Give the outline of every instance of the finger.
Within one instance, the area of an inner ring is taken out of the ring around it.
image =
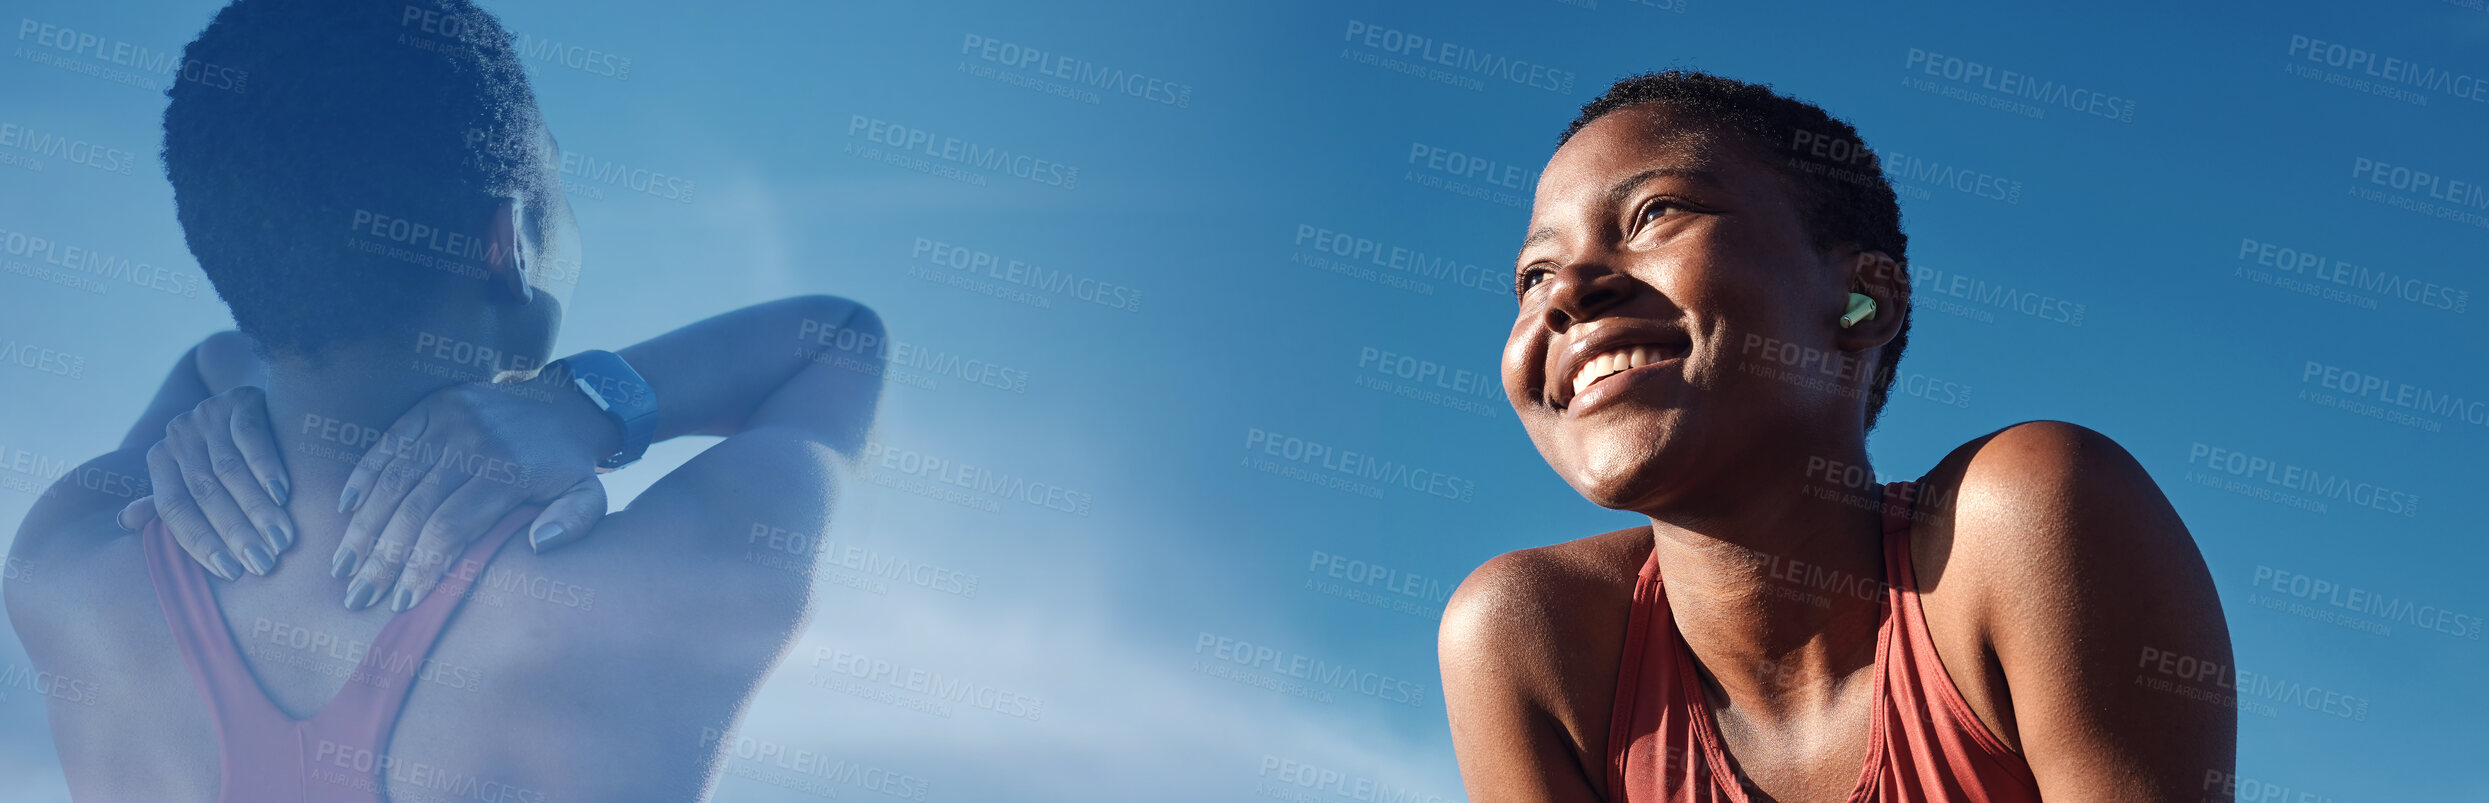
[[[420,549],[419,537],[426,524],[443,502],[472,479],[452,461],[444,460],[435,463],[420,482],[411,488],[387,523],[350,589],[357,583],[368,583],[371,589],[388,589],[388,594],[374,599],[386,599],[392,611],[402,611],[412,605],[411,592],[401,580],[404,571],[436,572],[445,559],[437,550],[429,552]]]
[[[274,568],[276,559],[295,541],[297,531],[289,513],[272,498],[267,486],[251,469],[243,455],[236,447],[230,427],[203,423],[199,433],[204,442],[204,452],[214,473],[228,496],[248,520],[253,529],[263,536],[270,558],[270,569]]]
[[[526,501],[524,489],[480,479],[470,479],[439,506],[421,529],[410,560],[401,573],[391,597],[393,608],[401,611],[418,603],[438,584],[456,557],[463,554],[469,543]],[[402,607],[397,604],[400,599],[406,600]]]
[[[284,508],[290,505],[290,479],[279,449],[275,443],[265,404],[264,392],[257,388],[245,386],[232,391],[235,403],[230,415],[230,441],[246,462],[251,472],[277,507]]]
[[[391,448],[391,455],[374,474],[365,493],[357,501],[337,551],[332,558],[332,576],[342,579],[357,573],[373,554],[373,546],[403,498],[431,468],[418,455],[423,449],[417,446],[410,448]],[[359,589],[349,585],[348,608],[364,607],[377,600],[380,591],[386,587]],[[356,591],[368,591],[371,598],[363,601],[361,605],[351,604],[359,596]]]
[[[591,475],[568,488],[543,509],[532,523],[529,535],[531,548],[539,554],[558,548],[579,539],[607,514],[608,499],[599,478]]]
[[[116,523],[126,531],[135,533],[142,529],[147,521],[156,517],[153,496],[143,496],[127,504],[116,516]]]
[[[341,489],[338,512],[357,511],[380,480],[382,472],[402,453],[415,450],[416,443],[426,428],[426,418],[420,406],[398,419],[364,454],[350,474],[345,486]]]
[[[170,449],[182,482],[200,516],[179,526],[197,526],[201,520],[220,538],[249,573],[263,576],[275,570],[276,560],[265,535],[248,516],[217,474],[215,463],[195,421],[182,426],[182,432],[176,437],[169,428],[166,444]],[[259,493],[254,486],[250,492]]]
[[[210,572],[230,582],[238,579],[244,569],[213,527],[208,524],[187,489],[171,447],[159,441],[147,453],[153,504],[165,528],[183,549]]]

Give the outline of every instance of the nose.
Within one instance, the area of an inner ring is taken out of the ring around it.
[[[1544,312],[1544,323],[1551,332],[1563,332],[1573,325],[1597,318],[1609,309],[1631,297],[1634,283],[1631,278],[1602,265],[1586,262],[1577,262],[1558,269],[1548,278],[1550,301]]]

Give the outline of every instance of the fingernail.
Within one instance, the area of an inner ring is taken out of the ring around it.
[[[530,538],[531,549],[540,552],[562,535],[564,528],[560,523],[550,523],[531,531]]]
[[[417,596],[413,589],[401,586],[396,591],[392,598],[390,607],[393,612],[403,612],[414,606]]]
[[[360,499],[361,494],[359,488],[349,487],[342,492],[338,512],[342,514],[352,511]]]
[[[359,610],[369,605],[373,600],[366,597],[374,592],[370,581],[357,576],[349,585],[344,602],[345,607],[350,610]]]
[[[211,555],[209,560],[211,571],[223,579],[229,582],[238,580],[241,567],[230,554],[220,550]]]
[[[252,544],[243,548],[242,559],[243,564],[252,574],[264,576],[273,568],[273,559],[261,545]]]
[[[264,528],[265,534],[272,553],[281,553],[292,543],[293,539],[291,535],[282,528],[272,524]]]
[[[345,579],[355,567],[357,556],[351,549],[341,549],[335,556],[332,571],[332,577],[336,579]]]
[[[276,505],[283,508],[290,503],[290,484],[285,478],[276,478],[269,481],[267,490]]]

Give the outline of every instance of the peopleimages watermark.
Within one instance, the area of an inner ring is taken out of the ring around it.
[[[369,451],[406,456],[413,467],[422,470],[437,466],[474,478],[519,487],[530,486],[533,480],[532,467],[493,455],[442,446],[422,439],[418,435],[393,435],[386,427],[374,427],[314,413],[305,413],[298,434],[309,435],[336,446],[306,441],[297,444],[295,452],[345,463],[359,462]]]
[[[887,588],[878,581],[894,581],[964,598],[974,598],[979,588],[980,576],[850,543],[842,544],[821,534],[795,531],[761,522],[754,522],[747,536],[746,560],[767,565],[778,565],[800,574],[814,566],[821,556],[828,556],[831,567],[853,574],[871,584],[859,588],[874,593],[885,593]]]
[[[2320,362],[2311,360],[2305,362],[2300,382],[2348,395],[2348,399],[2316,399],[2321,404],[2327,401],[2365,415],[2369,413],[2353,407],[2371,400],[2399,408],[2489,428],[2489,401],[2473,399]],[[2381,411],[2409,418],[2399,411]],[[2370,416],[2394,420],[2387,415],[2379,414]],[[2309,392],[2302,388],[2302,398],[2308,398]]]
[[[209,88],[243,94],[247,89],[249,73],[243,69],[182,57],[179,52],[151,49],[127,41],[21,17],[16,55],[32,62],[154,92],[162,92],[174,82],[185,81]]]
[[[2289,39],[2288,55],[2302,58],[2309,62],[2356,73],[2384,83],[2433,91],[2452,98],[2474,102],[2489,102],[2489,86],[2478,77],[2425,65],[2299,34],[2293,34]],[[2351,87],[2365,91],[2376,91],[2362,87]]]
[[[1459,260],[1324,227],[1301,223],[1296,226],[1293,244],[1325,257],[1337,257],[1342,261],[1368,264],[1409,276],[1449,282],[1462,287],[1500,296],[1510,294],[1511,287],[1498,272]]]
[[[1482,91],[1489,79],[1569,96],[1576,81],[1576,73],[1355,19],[1349,19],[1341,41],[1349,43],[1341,52],[1341,58],[1473,91]]]
[[[2489,193],[2482,183],[2457,179],[2445,175],[2362,157],[2353,157],[2351,176],[2355,182],[2349,189],[2351,196],[2405,211],[2479,228],[2489,228]],[[2395,192],[2387,192],[2376,187],[2385,187]]]
[[[1475,500],[1476,481],[1351,450],[1337,449],[1323,443],[1249,426],[1243,446],[1249,453],[1274,457],[1303,466],[1319,468],[1332,474],[1362,482],[1409,489],[1448,500],[1467,503]],[[1248,457],[1248,466],[1258,467],[1253,457]],[[1379,493],[1369,495],[1379,498]]]
[[[915,237],[909,258],[949,269],[958,277],[981,277],[1035,293],[1068,298],[1119,311],[1139,312],[1144,292],[1127,285],[1078,274],[1073,271],[1044,266],[970,247],[926,237]],[[1050,308],[1052,304],[1041,297],[1034,306]]]
[[[2208,769],[2201,783],[2201,791],[2208,796],[2218,795],[2219,799],[2242,803],[2333,803],[2335,797],[2310,791],[2296,790],[2289,786],[2265,780],[2234,774],[2218,769]]]
[[[888,336],[885,332],[861,330],[806,317],[799,325],[798,341],[802,342],[798,354],[819,363],[880,376],[900,368],[927,377],[942,377],[1010,393],[1024,394],[1028,388],[1029,372],[984,359],[929,347]],[[937,387],[929,380],[917,384],[931,391]],[[909,374],[894,374],[895,379]]]
[[[2222,704],[2222,697],[2233,697],[2241,711],[2254,702],[2278,703],[2348,720],[2367,721],[2372,699],[2314,685],[2232,667],[2219,662],[2149,646],[2140,647],[2137,669],[2136,685],[2175,693],[2212,704]],[[2257,712],[2272,717],[2269,711]]]
[[[853,114],[846,134],[865,143],[862,147],[852,141],[846,146],[849,153],[928,173],[957,179],[974,178],[969,183],[984,185],[983,176],[958,173],[958,165],[1068,191],[1077,188],[1080,172],[1078,167],[964,139],[861,114]],[[938,160],[939,164],[924,161],[920,156]],[[887,152],[875,146],[887,146]]]
[[[2126,123],[2134,122],[2135,100],[2077,86],[2040,79],[2032,75],[1909,46],[1905,53],[1905,71],[1944,79],[1951,87],[1912,75],[1905,78],[1907,86],[2037,119],[2045,117],[2046,105]],[[1972,93],[1970,89],[1983,90],[1992,94]],[[2005,99],[2015,98],[2038,106]]]
[[[911,693],[928,702],[957,704],[1030,721],[1040,721],[1044,713],[1044,700],[1024,693],[919,667],[904,666],[892,660],[824,646],[816,648],[810,665],[818,678],[842,678]],[[940,716],[948,716],[949,707],[942,705]]]
[[[1195,671],[1216,675],[1215,668],[1230,671],[1237,669],[1253,670],[1308,683],[1319,688],[1352,692],[1386,702],[1421,708],[1429,698],[1430,688],[1423,683],[1320,659],[1270,646],[1203,631],[1198,634],[1193,652]],[[1313,699],[1329,702],[1328,692],[1324,692]],[[1270,690],[1304,696],[1292,691],[1274,688]]]
[[[71,244],[21,231],[0,228],[0,268],[37,279],[96,293],[105,292],[106,281],[124,283],[184,298],[197,298],[205,282],[201,276],[159,267],[103,251]]]
[[[967,32],[959,52],[1004,69],[1070,82],[1069,86],[1046,81],[1032,81],[1022,86],[1042,93],[1053,94],[1095,104],[1099,96],[1090,90],[1129,97],[1175,108],[1189,108],[1194,89],[1191,85],[1126,70],[1010,41]],[[976,74],[967,63],[963,62],[961,69]],[[1011,83],[1000,74],[991,77]]]
[[[2196,468],[2303,494],[2314,498],[2341,501],[2395,515],[2415,518],[2420,508],[2420,497],[2416,494],[2326,473],[2294,464],[2194,441],[2190,447],[2188,459],[2190,480]],[[2320,504],[2314,512],[2325,512]]]
[[[892,447],[879,441],[867,441],[860,461],[876,484],[884,484],[881,478],[916,479],[933,483],[939,491],[972,491],[990,500],[986,505],[968,505],[993,512],[1000,508],[991,506],[990,499],[1006,499],[1077,516],[1087,516],[1092,512],[1093,495],[1061,486],[910,449]],[[941,497],[936,493],[922,493],[926,495]],[[904,486],[900,490],[918,491]]]
[[[2235,259],[2263,268],[2250,275],[2245,263],[2233,269],[2236,276],[2254,275],[2261,281],[2285,289],[2368,309],[2378,309],[2378,299],[2391,299],[2458,314],[2467,313],[2469,291],[2301,249],[2253,238],[2242,238]],[[2363,293],[2365,297],[2349,295],[2350,289]]]
[[[1452,587],[1441,578],[1406,572],[1396,567],[1314,549],[1308,562],[1306,588],[1318,593],[1413,615],[1438,612],[1452,594]]]
[[[12,339],[0,340],[0,363],[24,369],[72,379],[82,379],[87,358],[36,343]]]
[[[1265,754],[1260,761],[1257,777],[1283,785],[1275,790],[1267,791],[1257,788],[1257,794],[1267,797],[1293,799],[1270,793],[1292,787],[1310,792],[1325,793],[1359,803],[1450,803],[1453,799],[1446,796],[1386,782],[1341,770],[1295,759]]]
[[[751,765],[753,770],[774,769],[831,784],[849,786],[905,800],[926,801],[930,786],[928,780],[908,774],[851,760],[834,758],[816,751],[793,747],[765,738],[726,733],[714,727],[703,727],[697,744],[704,748],[716,747],[723,754]],[[739,771],[735,764],[729,763],[724,773],[823,797],[836,798],[837,788],[796,782],[792,779],[773,777],[764,772]]]
[[[1360,371],[1354,382],[1361,387],[1491,419],[1500,419],[1506,406],[1498,374],[1451,367],[1439,362],[1372,346],[1360,347],[1356,364]]]
[[[55,490],[51,485],[36,487],[20,478],[30,478],[43,484],[60,483],[122,499],[134,499],[152,493],[148,478],[125,474],[96,466],[38,453],[0,442],[0,469],[19,476],[0,475],[0,487],[12,487],[32,495],[47,496]]]
[[[2476,641],[2482,638],[2484,619],[2479,615],[2462,613],[2428,604],[2417,604],[2403,598],[2304,574],[2259,564],[2252,575],[2251,587],[2259,593],[2251,596],[2250,602],[2262,603],[2256,598],[2267,592],[2283,595],[2290,602],[2323,606],[2332,610],[2304,617],[2324,621],[2336,611],[2357,614],[2386,622],[2403,624],[2455,637]]]
[[[474,667],[454,664],[410,650],[383,648],[383,652],[373,653],[373,642],[343,637],[318,628],[258,616],[241,642],[245,651],[254,657],[310,671],[360,685],[382,687],[401,678],[411,678],[452,690],[475,692],[482,689],[483,671]]]
[[[1530,208],[1538,173],[1537,169],[1522,164],[1496,161],[1438,145],[1412,141],[1405,160],[1404,181],[1452,194],[1521,209]]]
[[[1839,398],[1862,398],[1871,388],[1884,387],[1898,391],[1901,396],[1959,408],[1968,408],[1973,394],[1968,385],[1916,373],[1899,371],[1895,364],[1876,365],[1871,375],[1867,372],[1868,361],[1861,355],[1789,342],[1751,332],[1743,338],[1738,369],[1746,374],[1773,379],[1811,391],[1831,394]]]
[[[567,68],[591,75],[620,81],[629,79],[633,59],[584,46],[564,43],[518,32],[511,32],[509,44],[524,68],[532,70],[545,64]],[[476,33],[465,25],[465,18],[444,15],[435,10],[406,4],[399,24],[442,39],[463,40]],[[400,43],[430,49],[430,42],[401,36]]]
[[[4,669],[0,669],[0,688],[13,688],[43,697],[81,705],[92,706],[98,703],[100,686],[98,682],[35,669],[28,665],[12,663]]]
[[[45,164],[39,159],[47,158],[105,173],[127,176],[132,174],[142,155],[137,152],[95,143],[83,138],[47,131],[14,122],[0,121],[0,147],[16,153],[0,151],[0,160],[39,173]]]
[[[367,793],[395,792],[402,795],[411,789],[432,795],[407,795],[399,799],[434,800],[473,800],[494,803],[548,803],[545,792],[420,761],[377,752],[367,747],[324,739],[318,740],[306,768],[310,779]],[[375,784],[369,776],[376,771],[385,783]],[[383,789],[378,786],[407,787]]]
[[[1992,323],[1995,316],[1981,307],[2011,312],[2039,320],[2078,328],[2082,326],[2088,305],[2043,293],[2035,292],[1951,271],[1913,264],[1910,270],[1910,283],[1914,294],[1913,305]],[[1977,306],[1956,303],[1957,299]]]

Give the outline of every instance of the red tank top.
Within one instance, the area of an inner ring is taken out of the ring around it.
[[[337,694],[309,719],[295,720],[269,700],[248,667],[216,601],[206,571],[187,555],[158,520],[148,522],[141,535],[149,573],[178,649],[209,708],[217,737],[221,774],[219,803],[376,803],[392,764],[386,750],[399,713],[432,647],[487,562],[513,534],[535,517],[536,509],[520,509],[471,544],[418,605],[393,617],[379,630]]]
[[[1914,482],[1886,485],[1883,496],[1885,577],[1874,671],[1873,714],[1868,754],[1848,800],[1852,803],[1920,802],[1945,803],[2039,803],[2037,782],[2023,758],[2006,747],[1976,718],[1951,682],[1928,635],[1912,573],[1909,540]],[[1615,803],[1743,803],[1749,799],[1724,747],[1701,690],[1691,656],[1675,629],[1654,561],[1646,563],[1636,585],[1611,725],[1608,785]],[[1807,593],[1852,593],[1846,588]]]

